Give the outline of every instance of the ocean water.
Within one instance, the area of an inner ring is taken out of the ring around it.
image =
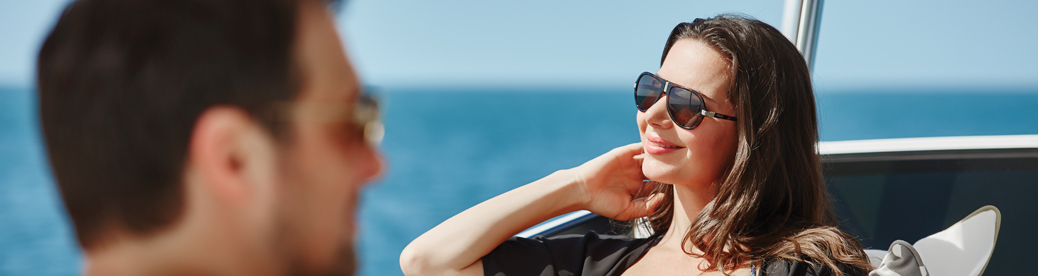
[[[561,169],[570,168],[611,149],[638,140],[633,106],[629,87],[598,89],[426,89],[388,89],[382,94],[387,133],[381,148],[387,159],[388,169],[383,179],[367,188],[362,198],[359,221],[360,275],[400,275],[397,256],[408,242],[449,217],[481,201]],[[1038,134],[1038,88],[1031,89],[957,90],[880,89],[821,92],[817,95],[822,140],[843,140],[937,136]],[[37,123],[34,94],[30,89],[0,88],[0,275],[78,275],[82,261],[47,165]]]

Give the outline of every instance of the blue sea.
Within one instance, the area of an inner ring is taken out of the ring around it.
[[[408,242],[445,219],[481,201],[544,176],[556,170],[573,167],[614,147],[638,141],[632,95],[627,87],[597,89],[529,88],[503,89],[385,89],[382,94],[387,135],[381,147],[389,165],[385,177],[365,190],[360,211],[359,253],[361,261],[360,275],[400,275],[397,256]],[[1038,88],[1020,89],[902,89],[823,90],[817,94],[821,137],[825,141],[937,136],[1038,134]],[[69,223],[49,171],[37,123],[35,97],[32,89],[0,88],[0,275],[77,275],[82,267],[81,253],[76,247]]]

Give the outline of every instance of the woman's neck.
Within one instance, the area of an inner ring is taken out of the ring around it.
[[[674,190],[674,207],[671,223],[669,228],[660,241],[659,245],[668,249],[681,250],[683,249],[692,252],[693,247],[689,244],[683,246],[682,242],[684,237],[689,230],[694,219],[711,200],[715,197],[717,193],[715,185],[707,185],[696,188],[692,188],[682,185],[672,185]]]

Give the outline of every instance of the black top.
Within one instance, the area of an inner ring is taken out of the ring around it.
[[[550,238],[536,237],[532,239],[514,237],[506,241],[482,258],[485,276],[522,276],[531,275],[550,276],[554,275],[565,276],[619,276],[643,256],[658,240],[659,236],[654,236],[644,239],[635,239],[624,236],[608,235],[599,235],[593,231],[583,235],[564,235]],[[778,259],[766,262],[760,275],[773,276],[785,275],[804,276],[815,276],[832,275],[831,271],[823,266]],[[845,275],[866,275],[866,272],[857,271],[848,266],[842,266]]]

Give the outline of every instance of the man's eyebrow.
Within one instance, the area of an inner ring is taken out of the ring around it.
[[[361,86],[354,86],[348,90],[350,97],[350,99],[354,99],[358,97],[363,93],[365,92],[365,88],[364,90]]]
[[[353,102],[357,100],[364,92],[365,94],[365,90],[362,86],[354,85],[349,88],[345,89],[346,94],[344,98],[339,98],[347,102]]]

